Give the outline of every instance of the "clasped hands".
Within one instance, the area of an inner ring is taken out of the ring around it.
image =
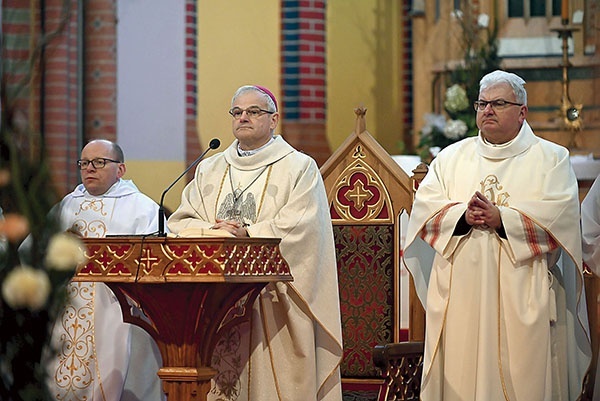
[[[248,237],[248,233],[246,229],[242,224],[237,221],[233,220],[228,220],[216,219],[216,223],[210,229],[221,229],[226,231],[230,233],[236,237]]]
[[[489,227],[495,230],[501,227],[502,223],[499,210],[497,206],[477,190],[468,203],[468,207],[465,213],[465,218],[467,223],[472,226],[480,226],[483,228]]]

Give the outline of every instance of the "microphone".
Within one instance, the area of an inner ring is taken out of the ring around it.
[[[187,167],[183,173],[174,180],[166,189],[162,194],[159,206],[159,218],[158,225],[159,223],[158,237],[166,237],[164,225],[165,214],[164,203],[164,198],[166,194],[187,172],[195,165],[203,159],[208,152],[212,149],[217,149],[220,145],[220,139],[215,138],[210,141],[209,146],[196,160]]]

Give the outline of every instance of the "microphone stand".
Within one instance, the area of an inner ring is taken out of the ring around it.
[[[166,190],[164,190],[161,196],[158,213],[158,219],[159,217],[158,225],[159,227],[157,237],[166,237],[166,234],[164,224],[165,217],[164,198],[166,194],[187,172],[194,166],[203,159],[208,152],[212,149],[217,149],[220,145],[220,141],[215,138],[211,140],[208,148],[192,163],[169,185]]]

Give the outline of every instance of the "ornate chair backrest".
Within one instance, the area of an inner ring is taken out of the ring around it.
[[[357,109],[355,130],[321,168],[328,198],[336,246],[344,343],[344,356],[341,367],[343,388],[367,388],[370,384],[377,389],[381,383],[381,376],[373,364],[372,351],[375,345],[401,341],[400,314],[400,286],[401,258],[400,240],[401,236],[400,216],[403,211],[410,212],[414,194],[414,182],[366,130],[365,109]],[[417,321],[420,317],[415,313]]]

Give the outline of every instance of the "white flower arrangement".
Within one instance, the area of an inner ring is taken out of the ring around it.
[[[446,89],[446,95],[444,103],[444,107],[451,113],[455,113],[463,111],[470,107],[468,97],[465,89],[461,85],[455,84]]]
[[[25,308],[35,312],[41,310],[46,304],[52,285],[47,273],[42,269],[24,265],[14,267],[2,282],[1,292],[3,300],[13,309]],[[65,233],[59,233],[52,236],[48,244],[45,264],[47,268],[65,272],[72,271],[80,264],[85,261],[84,245],[78,238],[71,234]],[[6,235],[6,231],[0,230],[2,234]],[[3,245],[7,243],[2,240]]]
[[[443,132],[446,124],[446,118],[443,114],[429,113],[424,114],[425,125],[421,131],[422,136],[430,136],[436,130]]]
[[[445,127],[443,131],[445,136],[450,139],[457,140],[461,138],[467,134],[468,128],[467,124],[461,120],[448,120]]]
[[[45,305],[51,290],[51,283],[45,271],[25,265],[20,265],[9,272],[2,284],[2,295],[7,304],[13,309],[26,308],[32,311],[37,311],[42,309]]]
[[[85,257],[84,246],[81,240],[72,234],[64,233],[60,233],[55,235],[50,239],[45,260],[47,268],[65,271],[72,270],[77,266],[85,261]]]

